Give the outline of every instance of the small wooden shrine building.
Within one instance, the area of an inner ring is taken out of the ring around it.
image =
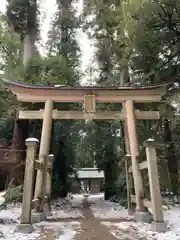
[[[77,170],[77,174],[78,182],[75,178],[74,181],[72,183],[72,187],[71,192],[73,193],[88,192],[92,194],[100,193],[101,187],[101,186],[104,182],[104,171],[100,170],[97,168],[82,168]]]

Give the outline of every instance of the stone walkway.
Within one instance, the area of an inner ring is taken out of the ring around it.
[[[90,207],[90,203],[89,203],[85,201],[82,206],[81,209],[83,217],[81,217],[77,219],[75,219],[75,221],[80,223],[80,230],[77,230],[77,232],[74,238],[72,239],[77,240],[118,240],[116,239],[123,240],[145,240],[147,239],[139,236],[138,237],[137,231],[133,227],[127,230],[123,228],[123,229],[120,230],[119,228],[114,225],[115,226],[107,226],[101,223],[105,222],[116,223],[132,222],[132,219],[125,219],[127,218],[121,219],[98,219],[94,217]],[[57,239],[57,237],[61,235],[61,230],[57,231],[49,229],[44,229],[42,226],[41,232],[42,234],[39,240],[53,240]],[[74,221],[70,218],[66,219],[56,219],[56,221],[54,222],[60,223],[70,224]],[[49,224],[50,223],[55,221],[53,220],[48,220]],[[115,233],[113,237],[112,232]]]
[[[143,238],[139,238],[139,236],[137,236],[136,231],[132,229],[129,233],[129,231],[122,230],[119,234],[119,230],[114,227],[113,228],[107,227],[106,226],[101,224],[100,220],[95,218],[94,217],[90,208],[90,204],[86,202],[84,202],[83,206],[82,211],[84,218],[80,220],[81,224],[81,232],[76,235],[75,240],[101,240],[99,239],[106,240],[118,240],[116,239],[123,240],[146,240]],[[111,234],[112,229],[114,231],[118,231],[118,238],[117,238]],[[117,223],[120,222],[126,222],[129,220],[125,219],[120,220],[122,221],[112,221]]]
[[[117,240],[117,238],[113,237],[105,226],[101,225],[99,220],[94,218],[94,217],[91,210],[90,211],[90,207],[89,203],[84,202],[83,206],[82,211],[84,217],[81,221],[81,231],[80,233],[76,235],[75,239],[78,240],[97,240],[101,239],[106,240]]]

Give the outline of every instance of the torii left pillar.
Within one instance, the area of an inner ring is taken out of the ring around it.
[[[39,198],[43,200],[41,201],[44,201],[45,192],[44,191],[45,189],[46,179],[44,179],[45,174],[46,176],[47,166],[48,156],[49,154],[52,129],[52,119],[53,105],[53,101],[51,100],[47,100],[45,103],[45,107],[44,111],[43,122],[41,138],[39,154],[39,161],[43,163],[43,168],[38,170],[37,173],[35,190],[35,194],[34,198],[37,199]],[[43,205],[41,204],[40,212],[43,212]]]
[[[128,132],[130,149],[132,165],[132,169],[134,182],[135,193],[136,199],[136,210],[135,217],[137,221],[147,222],[151,222],[151,217],[148,212],[144,205],[143,198],[144,200],[144,192],[143,188],[142,177],[139,168],[139,161],[138,163],[139,152],[137,138],[136,125],[136,121],[134,108],[134,104],[132,100],[127,100],[124,105],[126,113],[127,126]]]

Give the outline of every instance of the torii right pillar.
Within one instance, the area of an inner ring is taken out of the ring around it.
[[[136,200],[136,210],[135,217],[136,221],[149,222],[152,220],[150,215],[144,205],[144,192],[142,178],[141,173],[139,169],[139,165],[138,161],[139,155],[139,148],[137,138],[136,123],[136,119],[135,114],[133,101],[131,100],[127,100],[124,105],[126,113],[126,120],[128,132],[130,149],[131,158],[132,166],[132,171],[133,175],[135,192]]]
[[[46,100],[45,105],[43,120],[42,130],[40,146],[39,155],[39,161],[43,164],[43,168],[38,170],[37,173],[35,191],[34,198],[36,199],[40,199],[40,203],[39,212],[37,213],[35,212],[33,216],[33,222],[37,222],[41,221],[45,219],[44,210],[43,211],[45,201],[46,185],[47,166],[48,162],[48,157],[49,153],[51,136],[52,122],[53,103],[54,102],[50,100]]]

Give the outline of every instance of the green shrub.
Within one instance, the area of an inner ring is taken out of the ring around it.
[[[112,184],[105,184],[101,186],[101,191],[106,192],[108,192],[109,198],[109,200],[116,202],[120,202],[122,206],[127,204],[127,195],[125,187],[118,182],[116,182]]]
[[[5,203],[17,202],[21,202],[22,201],[23,191],[23,185],[20,185],[16,187],[10,187],[8,188],[6,193],[4,197],[5,197]]]

